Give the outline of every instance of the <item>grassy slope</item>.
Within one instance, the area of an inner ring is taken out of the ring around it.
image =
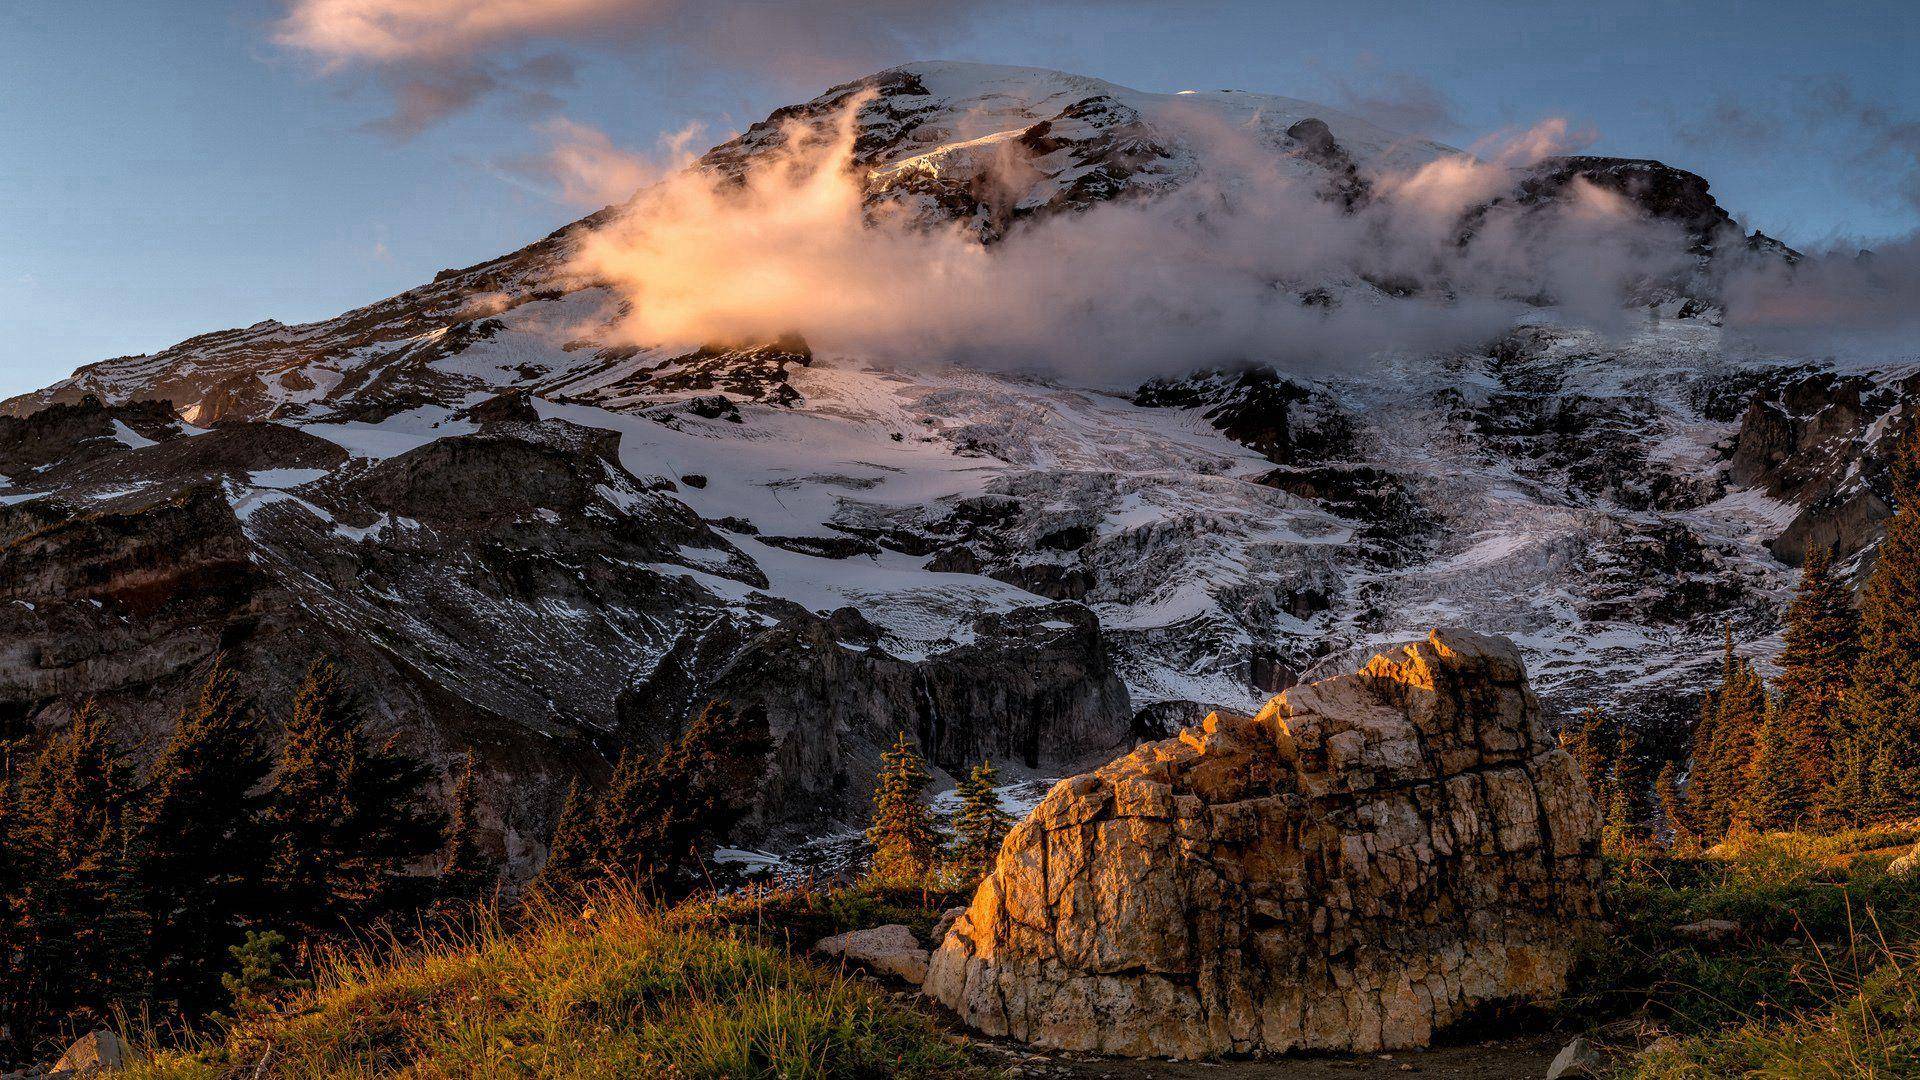
[[[510,931],[495,926],[410,948],[366,949],[332,959],[311,989],[274,1011],[228,1023],[192,1050],[156,1053],[133,1074],[153,1077],[284,1076],[787,1078],[791,1079],[973,1076],[966,1058],[921,1014],[873,987],[795,956],[798,945],[853,927],[905,921],[924,935],[949,897],[891,896],[858,890],[793,891],[687,905],[664,913],[619,892],[601,896],[584,910],[540,913]],[[1920,828],[1819,837],[1756,837],[1703,858],[1641,858],[1614,865],[1608,886],[1616,927],[1597,947],[1560,1014],[1573,1027],[1602,1022],[1615,1043],[1640,1043],[1664,1033],[1649,1049],[1619,1059],[1623,1075],[1648,1080],[1920,1077],[1920,882],[1890,878],[1885,865],[1920,837]],[[1715,918],[1739,926],[1723,939],[1679,932],[1683,925]]]
[[[1770,835],[1728,845],[1709,858],[1647,860],[1614,867],[1609,898],[1618,926],[1590,963],[1565,1009],[1573,1016],[1630,1016],[1640,1038],[1661,1030],[1669,1034],[1623,1065],[1623,1074],[1648,1080],[1718,1080],[1729,1077],[1876,1078],[1920,1076],[1920,882],[1890,878],[1885,866],[1917,839],[1911,829],[1865,831],[1829,837]],[[1736,924],[1739,929],[1722,939],[1679,932],[1678,927],[1715,918]]]
[[[271,1013],[230,1022],[193,1050],[156,1053],[131,1075],[170,1078],[263,1075],[286,1077],[464,1077],[859,1078],[964,1076],[967,1062],[924,1018],[868,984],[802,960],[742,921],[743,909],[687,908],[664,915],[625,895],[600,896],[581,913],[545,912],[510,932],[495,927],[398,950],[369,950],[340,956],[326,965],[313,988]]]

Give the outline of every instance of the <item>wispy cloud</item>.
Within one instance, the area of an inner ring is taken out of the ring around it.
[[[369,71],[392,93],[393,112],[373,126],[387,134],[403,138],[489,99],[502,98],[529,112],[558,101],[558,91],[571,81],[571,67],[559,51],[615,48],[667,70],[721,60],[731,70],[745,70],[802,84],[837,78],[923,56],[981,18],[1032,7],[1015,0],[783,0],[771,3],[743,0],[294,0],[273,33],[277,44],[313,58],[326,72]],[[1147,0],[1106,0],[1107,5],[1122,6]],[[1081,7],[1103,7],[1101,0],[1078,0]]]
[[[1787,93],[1777,100],[1718,98],[1696,114],[1680,116],[1675,125],[1678,136],[1696,148],[1725,148],[1752,155],[1787,155],[1829,163],[1861,198],[1920,212],[1920,118],[1913,111],[1862,98],[1849,81],[1836,75],[1787,80]]]
[[[1346,70],[1322,62],[1312,65],[1332,92],[1326,102],[1394,131],[1423,136],[1443,136],[1461,128],[1455,102],[1436,82],[1424,75],[1412,71],[1389,69],[1374,55],[1363,52]]]

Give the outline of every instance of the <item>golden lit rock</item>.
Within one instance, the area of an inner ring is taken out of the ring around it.
[[[1550,999],[1563,990],[1576,943],[1598,915],[1598,819],[1584,782],[1545,731],[1517,652],[1506,640],[1438,629],[1426,640],[1378,655],[1359,673],[1292,688],[1251,719],[1222,716],[1061,784],[1009,835],[995,869],[932,956],[925,991],[981,1032],[1065,1050],[1186,1058],[1258,1051],[1321,1050],[1371,1051],[1427,1044],[1436,1032],[1483,1004]]]

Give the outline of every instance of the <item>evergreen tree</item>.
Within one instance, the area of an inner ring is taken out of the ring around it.
[[[893,747],[885,752],[873,801],[872,819],[867,835],[874,849],[871,866],[872,877],[883,883],[924,887],[942,843],[924,795],[932,778],[911,739],[903,732]]]
[[[289,995],[312,985],[309,981],[291,977],[285,974],[287,967],[286,937],[278,932],[247,930],[243,944],[229,946],[233,970],[221,976],[222,987],[229,995],[229,1008],[233,1016],[243,1019],[259,1016],[269,1011]]]
[[[1908,815],[1913,809],[1913,792],[1914,770],[1903,762],[1901,750],[1895,742],[1888,740],[1876,740],[1868,736],[1869,753],[1867,763],[1862,820],[1866,822],[1883,821]]]
[[[1655,789],[1661,815],[1665,821],[1673,846],[1683,850],[1691,848],[1693,840],[1678,783],[1678,767],[1675,762],[1666,761],[1656,777]]]
[[[955,861],[968,881],[978,880],[991,870],[1002,843],[1012,824],[1012,818],[1001,808],[996,787],[996,772],[990,761],[982,760],[957,787],[962,805],[954,820],[955,842]]]
[[[161,999],[175,1001],[189,1014],[206,1010],[220,1001],[219,976],[229,962],[228,946],[241,942],[247,919],[263,909],[262,870],[271,847],[259,823],[259,788],[270,770],[254,716],[243,701],[233,671],[217,659],[196,699],[177,716],[173,733],[150,771],[147,794],[134,827],[133,853],[150,924],[148,966]]]
[[[706,877],[702,851],[727,833],[748,808],[747,794],[761,775],[769,745],[764,717],[715,701],[702,710],[674,742],[656,752],[630,746],[617,761],[612,779],[596,810],[589,810],[578,782],[570,789],[550,844],[548,861],[536,880],[543,888],[564,893],[597,876],[617,876],[639,881],[663,899],[679,898],[699,887]]]
[[[1580,722],[1577,726],[1563,730],[1560,737],[1561,746],[1569,753],[1588,787],[1595,804],[1604,809],[1611,804],[1611,766],[1614,755],[1611,743],[1613,729],[1599,708],[1589,707],[1582,712]]]
[[[20,765],[26,757],[23,725],[0,719],[0,1069],[31,1063],[39,1018],[37,986],[29,968],[31,953],[25,942],[31,912],[27,900],[27,884],[32,875],[19,799]]]
[[[1864,824],[1874,813],[1871,785],[1874,750],[1870,737],[1865,733],[1848,730],[1839,735],[1833,745],[1832,765],[1820,795],[1820,812],[1826,820],[1837,824],[1856,825]]]
[[[499,869],[481,844],[476,820],[477,808],[472,757],[469,753],[453,794],[451,816],[448,824],[444,855],[436,884],[439,899],[457,902],[470,902],[483,898],[497,876]]]
[[[1809,553],[1799,586],[1785,616],[1784,647],[1779,658],[1781,672],[1775,683],[1779,715],[1772,738],[1781,743],[1764,767],[1774,781],[1787,785],[1781,800],[1797,821],[1813,815],[1834,822],[1850,819],[1859,809],[1858,776],[1849,777],[1842,771],[1843,746],[1850,733],[1844,706],[1859,651],[1859,618],[1849,586],[1834,568],[1830,551],[1822,546]]]
[[[1724,835],[1739,821],[1750,820],[1750,799],[1755,753],[1759,731],[1765,721],[1767,709],[1765,684],[1751,663],[1735,655],[1731,626],[1726,631],[1720,685],[1707,694],[1695,736],[1692,773],[1687,790],[1688,813],[1694,830],[1705,839]]]
[[[284,726],[282,746],[266,794],[266,819],[272,838],[271,880],[280,922],[311,936],[360,925],[411,905],[423,885],[407,868],[442,845],[443,818],[425,807],[422,796],[433,773],[425,765],[396,751],[392,740],[375,740],[359,723],[357,712],[336,670],[329,664],[315,663],[297,692]]]
[[[1796,712],[1776,698],[1770,705],[1756,740],[1750,784],[1751,822],[1758,829],[1780,831],[1795,829],[1804,823],[1812,809],[1825,777],[1812,770],[1818,766],[1807,758],[1805,714]]]
[[[547,858],[532,883],[541,890],[555,894],[567,894],[592,875],[596,856],[594,839],[595,820],[580,781],[576,779],[570,783],[549,841]]]
[[[1842,708],[1859,653],[1860,619],[1850,588],[1834,567],[1830,550],[1821,546],[1808,554],[1799,585],[1784,617],[1783,646],[1778,662],[1781,670],[1774,689],[1789,707],[1810,717],[1818,742],[1807,749],[1817,755],[1843,730]]]
[[[764,723],[725,702],[713,702],[700,712],[673,744],[656,754],[631,748],[622,755],[596,821],[594,840],[598,862],[608,870],[644,883],[662,898],[675,899],[695,890],[705,878],[701,848],[724,836],[744,813],[748,804],[743,795],[761,773],[767,748]]]
[[[19,888],[18,918],[12,924],[15,976],[27,994],[10,1002],[4,1024],[26,1050],[55,1023],[105,1023],[113,1005],[141,996],[144,928],[127,859],[127,836],[122,813],[134,793],[134,772],[109,736],[104,715],[90,701],[77,708],[71,722],[51,736],[18,781],[6,837]]]
[[[1699,718],[1692,733],[1689,759],[1689,780],[1683,796],[1683,817],[1690,832],[1699,837],[1718,836],[1723,830],[1724,823],[1717,820],[1720,803],[1714,790],[1715,772],[1714,764],[1718,758],[1720,738],[1719,724],[1720,716],[1718,688],[1709,688],[1703,695]],[[1725,685],[1728,673],[1724,664],[1721,685]]]
[[[1920,438],[1910,433],[1900,444],[1892,471],[1892,500],[1896,511],[1888,523],[1862,597],[1860,653],[1846,702],[1847,726],[1871,744],[1870,797],[1874,814],[1905,815],[1920,809],[1920,708]]]
[[[1644,784],[1637,736],[1624,720],[1614,722],[1607,770],[1604,837],[1615,847],[1623,846],[1636,836],[1641,819],[1640,806],[1644,798]]]

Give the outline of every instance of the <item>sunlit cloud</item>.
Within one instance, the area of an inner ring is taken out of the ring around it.
[[[928,54],[985,17],[1029,10],[1035,5],[1007,0],[788,0],[765,4],[743,0],[293,0],[272,34],[278,45],[315,60],[323,72],[371,71],[393,97],[394,111],[375,127],[403,138],[498,95],[522,103],[552,101],[571,75],[554,71],[556,51],[620,50],[625,59],[666,70],[704,63],[798,86],[842,79]],[[1040,6],[1141,6],[1151,0],[1046,0]]]
[[[1564,124],[1515,134],[1488,160],[1452,156],[1411,171],[1377,178],[1378,197],[1354,212],[1322,196],[1319,182],[1286,172],[1244,132],[1206,131],[1205,161],[1234,162],[1157,199],[1118,202],[1017,227],[998,243],[983,245],[975,232],[867,200],[866,174],[852,165],[852,110],[809,139],[794,132],[736,183],[699,170],[676,171],[632,200],[611,223],[581,239],[570,272],[615,289],[627,302],[615,336],[640,346],[765,341],[790,332],[837,353],[1091,375],[1120,382],[1206,364],[1275,360],[1297,367],[1350,365],[1386,349],[1435,350],[1478,344],[1501,332],[1531,297],[1550,290],[1568,316],[1610,326],[1636,282],[1686,266],[1683,238],[1613,193],[1575,183],[1551,207],[1502,206],[1480,216],[1470,243],[1462,243],[1462,215],[1516,184],[1517,173],[1506,163],[1566,145]],[[605,163],[614,183],[643,166],[607,160],[603,141],[588,133],[581,145],[559,151],[575,166]],[[1370,280],[1416,279],[1428,286],[1417,298],[1388,300]],[[1325,284],[1341,293],[1333,306],[1307,302],[1302,294]]]

